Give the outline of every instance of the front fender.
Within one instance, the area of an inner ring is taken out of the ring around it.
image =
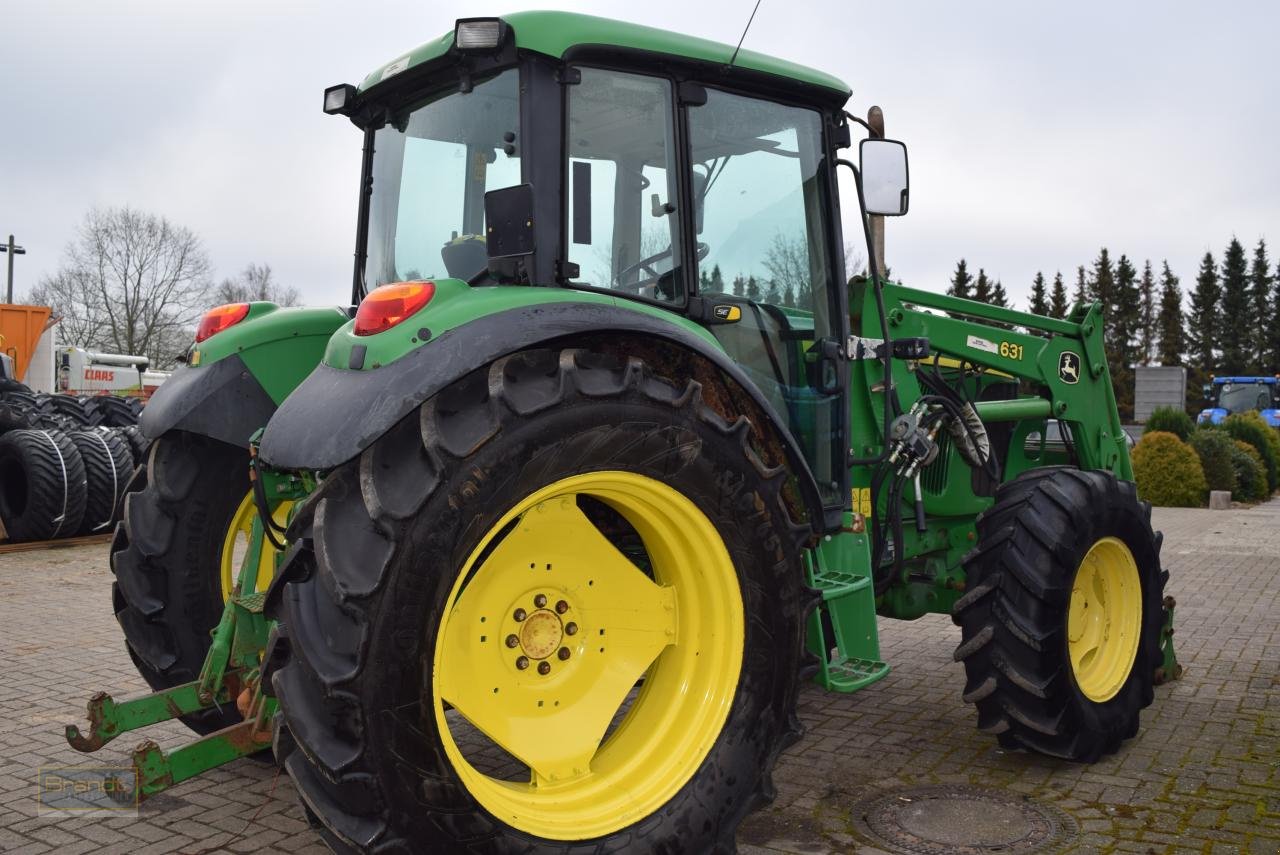
[[[188,356],[188,365],[179,368],[153,395],[139,420],[143,434],[153,440],[173,429],[183,430],[246,448],[252,435],[267,423],[279,404],[318,364],[331,334],[348,320],[345,312],[336,308],[281,308],[269,303],[254,303],[246,320],[193,347]]]
[[[521,306],[489,314],[448,330],[392,362],[364,370],[344,370],[322,362],[284,402],[269,423],[259,450],[263,460],[277,469],[327,470],[353,459],[390,428],[439,391],[466,374],[514,352],[581,334],[637,334],[667,341],[710,361],[751,399],[782,443],[787,460],[815,529],[824,527],[823,507],[816,482],[793,435],[763,393],[727,355],[703,337],[661,317],[607,303],[564,301]]]

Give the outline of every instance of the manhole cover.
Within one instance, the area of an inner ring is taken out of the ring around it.
[[[1075,834],[1075,823],[1062,811],[1015,794],[975,787],[958,785],[921,787],[875,796],[856,805],[854,812],[865,832],[890,848],[906,853],[975,855],[992,852],[1017,853],[1041,851],[1064,844]]]

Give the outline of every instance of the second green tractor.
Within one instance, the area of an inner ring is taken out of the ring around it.
[[[115,609],[134,659],[156,694],[120,701],[99,693],[89,704],[89,729],[67,728],[75,747],[94,751],[127,731],[179,716],[202,736],[168,753],[146,741],[133,753],[134,791],[143,798],[234,758],[275,751],[322,836],[339,852],[732,852],[738,823],[772,796],[771,772],[782,750],[802,737],[795,699],[806,680],[838,693],[861,690],[886,675],[876,620],[951,614],[977,725],[1004,745],[1090,763],[1135,735],[1158,673],[1176,674],[1158,533],[1136,492],[1105,358],[1100,307],[1079,304],[1061,321],[882,282],[872,240],[864,240],[870,276],[847,276],[843,234],[865,235],[876,218],[906,214],[909,194],[906,148],[845,111],[849,88],[823,72],[703,40],[581,15],[532,12],[469,20],[352,84],[325,91],[325,112],[345,116],[364,134],[351,308],[286,310],[261,302],[220,307],[206,315],[182,370],[157,393],[142,422],[155,445],[131,487],[112,553]]]

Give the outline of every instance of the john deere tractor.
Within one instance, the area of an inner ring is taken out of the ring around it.
[[[885,676],[876,619],[951,614],[959,627],[964,699],[977,707],[978,727],[1005,745],[1089,763],[1136,734],[1158,670],[1174,667],[1157,534],[1135,490],[1105,357],[1099,305],[1078,305],[1061,321],[882,282],[872,240],[866,242],[870,276],[847,279],[841,234],[908,211],[906,148],[844,110],[851,91],[836,78],[779,59],[658,30],[573,14],[534,12],[468,20],[353,84],[327,89],[323,109],[352,121],[364,136],[351,310],[225,305],[207,314],[183,368],[157,394],[142,423],[155,445],[131,492],[112,554],[116,609],[134,659],[157,693],[124,701],[94,696],[88,729],[68,728],[72,744],[89,751],[143,725],[180,716],[203,736],[168,753],[146,740],[134,752],[131,791],[144,798],[223,762],[273,749],[323,836],[338,850],[450,852],[731,852],[740,820],[771,797],[770,773],[781,751],[801,737],[795,697],[806,680],[837,693],[859,691]],[[849,169],[855,192],[839,197],[837,170]]]

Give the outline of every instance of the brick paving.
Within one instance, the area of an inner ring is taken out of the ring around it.
[[[1164,557],[1178,608],[1179,655],[1188,672],[1180,682],[1157,689],[1156,704],[1144,714],[1141,734],[1117,754],[1089,767],[999,749],[993,740],[974,731],[972,710],[961,702],[962,668],[950,659],[958,633],[946,617],[930,616],[911,623],[881,622],[882,648],[895,671],[879,684],[852,696],[830,695],[810,686],[802,693],[801,712],[809,734],[783,757],[775,774],[777,800],[747,820],[739,836],[743,854],[877,852],[859,825],[857,805],[866,798],[920,785],[971,784],[1015,793],[1063,810],[1078,826],[1071,851],[1280,853],[1280,502],[1230,512],[1158,509],[1155,522],[1165,533]],[[0,852],[200,853],[249,852],[317,853],[326,851],[307,827],[288,781],[268,765],[243,760],[189,781],[144,804],[138,817],[58,818],[36,815],[36,767],[120,761],[136,740],[127,736],[90,759],[70,749],[62,738],[62,725],[79,721],[89,693],[108,688],[120,697],[146,689],[124,651],[119,629],[111,615],[104,545],[0,556],[0,647],[5,667],[0,680]],[[146,733],[166,748],[190,737],[179,724],[148,729]]]

